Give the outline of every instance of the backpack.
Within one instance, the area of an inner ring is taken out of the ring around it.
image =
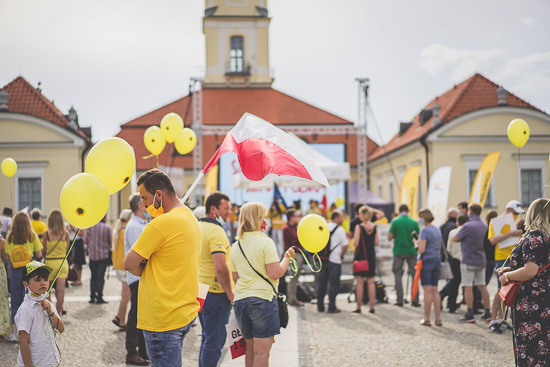
[[[27,249],[24,245],[14,245],[14,246],[11,252],[10,257],[12,264],[14,268],[19,268],[23,267],[32,260],[32,258]]]
[[[331,240],[332,236],[335,232],[340,226],[337,225],[330,233],[329,238],[327,243],[323,249],[319,254],[319,258],[320,258],[322,262],[327,262],[329,258],[331,253],[334,249],[330,249]]]

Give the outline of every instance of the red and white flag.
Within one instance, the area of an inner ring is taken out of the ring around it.
[[[216,165],[223,154],[231,151],[237,155],[243,173],[249,180],[259,181],[269,174],[296,176],[317,182],[322,185],[329,187],[328,181],[323,173],[311,156],[302,148],[293,143],[293,139],[285,132],[266,121],[249,113],[245,113],[233,129],[229,131],[221,145],[201,173],[206,173]]]

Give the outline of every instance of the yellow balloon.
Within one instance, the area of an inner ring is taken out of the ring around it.
[[[145,131],[144,136],[144,142],[147,149],[154,155],[158,156],[163,150],[166,144],[166,140],[163,135],[160,128],[157,126],[151,126]]]
[[[196,135],[193,130],[188,128],[184,128],[178,135],[175,140],[174,145],[179,154],[183,155],[188,153],[192,151],[196,145],[197,140]]]
[[[108,189],[98,177],[88,173],[79,173],[70,178],[62,188],[60,196],[60,208],[67,221],[75,227],[83,229],[91,227],[98,223],[106,214],[109,206],[110,199]]]
[[[345,200],[342,196],[336,198],[335,205],[337,208],[343,206],[345,204]]]
[[[173,143],[178,135],[184,127],[184,123],[182,118],[178,114],[174,113],[169,113],[163,117],[160,124],[160,128],[165,139],[169,143]]]
[[[17,165],[16,161],[12,158],[7,158],[2,161],[1,165],[1,169],[4,174],[8,177],[11,177],[15,175],[17,171]]]
[[[508,126],[507,130],[507,134],[509,139],[512,144],[519,148],[523,147],[527,142],[529,138],[530,134],[530,130],[528,124],[522,119],[518,118],[511,121]]]
[[[301,245],[308,251],[312,253],[316,253],[322,250],[327,245],[330,234],[326,220],[318,214],[308,214],[299,222],[297,230],[298,239]]]
[[[100,140],[90,151],[86,159],[85,168],[85,172],[92,174],[101,180],[107,188],[110,194],[116,193],[129,183],[131,178],[134,173],[136,164],[135,156],[132,148],[125,140],[115,137]]]

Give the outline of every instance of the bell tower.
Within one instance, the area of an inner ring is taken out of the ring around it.
[[[203,20],[203,31],[205,35],[206,49],[206,72],[203,84],[203,88],[263,88],[270,87],[273,81],[270,75],[269,56],[269,40],[268,33],[270,20],[267,8],[267,0],[205,0],[205,12]]]

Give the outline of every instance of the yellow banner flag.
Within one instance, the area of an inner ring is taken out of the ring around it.
[[[490,153],[485,157],[480,166],[477,172],[471,191],[469,203],[477,203],[483,208],[486,201],[487,197],[490,187],[493,175],[501,153],[499,151],[495,151]]]
[[[415,166],[410,168],[406,171],[404,175],[401,183],[400,194],[400,198],[399,205],[405,204],[408,206],[410,215],[413,219],[417,217],[418,195],[420,166]]]
[[[212,193],[218,190],[218,171],[219,167],[220,166],[216,165],[207,173],[205,181],[205,199]]]

